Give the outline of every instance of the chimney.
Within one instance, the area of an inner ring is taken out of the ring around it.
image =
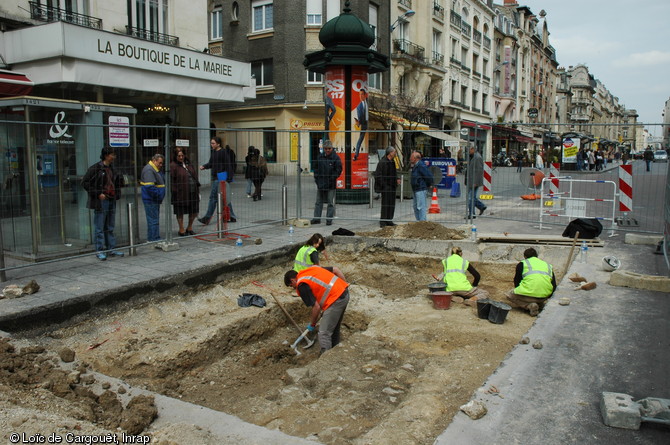
[[[516,0],[504,0],[504,6],[518,6],[518,4]]]

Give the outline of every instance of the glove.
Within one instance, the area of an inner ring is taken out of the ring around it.
[[[315,326],[311,324],[309,324],[306,329],[310,332],[313,332],[315,330]]]

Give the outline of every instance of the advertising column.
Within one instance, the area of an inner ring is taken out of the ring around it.
[[[343,164],[343,171],[337,182],[337,189],[347,189],[360,190],[368,188],[368,126],[369,116],[368,101],[367,72],[365,67],[349,67],[337,66],[326,69],[326,98],[327,110],[331,110],[326,115],[325,129],[336,150]]]

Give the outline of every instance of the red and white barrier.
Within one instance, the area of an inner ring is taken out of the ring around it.
[[[483,183],[483,191],[486,192],[491,192],[492,190],[492,162],[484,162]]]
[[[559,191],[559,186],[560,164],[558,163],[550,163],[550,196],[558,195]]]
[[[620,191],[619,198],[619,211],[624,212],[631,212],[633,207],[632,202],[633,187],[632,164],[621,165],[619,169],[619,187]]]

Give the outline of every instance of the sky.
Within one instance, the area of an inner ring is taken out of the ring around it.
[[[560,66],[565,68],[579,64],[588,65],[590,74],[602,82],[609,91],[628,109],[635,109],[639,115],[638,121],[647,124],[657,124],[663,121],[662,113],[666,102],[670,97],[670,7],[670,0],[517,0],[519,5],[528,6],[537,16],[544,8],[549,32],[549,43],[555,48],[557,60]],[[651,135],[662,136],[660,126],[647,126]],[[503,4],[501,0],[494,0],[494,4]]]

